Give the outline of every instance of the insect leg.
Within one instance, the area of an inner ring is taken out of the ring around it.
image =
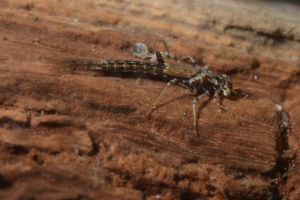
[[[196,97],[194,97],[192,105],[193,115],[193,125],[196,131],[197,136],[199,136],[198,123],[197,125],[198,113],[196,107],[196,103],[202,99],[203,97],[208,96],[210,95],[208,91],[206,91],[206,92]]]
[[[223,103],[224,97],[220,95],[220,90],[216,90],[214,94],[214,101],[220,109],[226,112],[229,112],[230,113],[228,109],[224,106],[223,107]]]
[[[152,108],[148,114],[148,119],[151,116],[152,112],[158,108],[159,107],[163,105],[165,104],[158,105],[160,106],[157,105],[161,97],[163,96],[167,89],[168,88],[172,85],[178,85],[191,91],[192,91],[192,87],[191,89],[184,80],[179,80],[175,78],[175,79],[170,80],[167,84],[163,89],[159,96],[157,97],[152,106]]]
[[[223,104],[224,97],[222,97],[219,95],[215,93],[214,98],[216,99],[216,103],[219,108],[229,114],[230,117],[238,121],[239,124],[243,124],[242,123],[238,118],[236,115],[226,108]]]
[[[164,94],[166,92],[167,88],[174,84],[175,84],[179,81],[176,79],[172,79],[172,81],[171,79],[163,89],[158,97],[157,97],[152,106],[152,108],[148,114],[148,118],[150,117],[153,111],[157,108],[157,104],[159,100]]]

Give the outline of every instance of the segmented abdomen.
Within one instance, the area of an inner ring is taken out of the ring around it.
[[[155,74],[163,75],[164,66],[154,63],[136,61],[124,60],[105,60],[101,61],[85,60],[72,60],[65,62],[72,70],[89,70],[93,71],[114,72],[130,72],[147,73],[157,75]]]

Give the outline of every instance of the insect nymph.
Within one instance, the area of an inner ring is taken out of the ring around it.
[[[192,92],[193,96],[192,108],[193,114],[193,124],[198,136],[197,115],[196,103],[205,97],[209,97],[209,100],[214,100],[220,108],[225,109],[222,105],[223,98],[229,98],[237,93],[232,87],[231,78],[225,74],[216,74],[209,70],[206,66],[202,67],[195,65],[193,66],[185,64],[181,64],[171,65],[165,62],[165,57],[169,56],[167,53],[158,51],[154,54],[150,54],[146,45],[142,43],[136,43],[133,49],[133,54],[137,57],[146,59],[148,58],[152,59],[148,62],[146,62],[127,60],[108,60],[98,61],[77,59],[69,60],[65,63],[73,70],[87,70],[109,72],[116,72],[120,73],[124,72],[128,73],[129,72],[137,73],[137,72],[166,77],[169,81],[160,94],[154,102],[152,108],[147,116],[150,116],[153,111],[157,109],[157,105],[159,100],[164,94],[167,88],[172,85],[177,85],[185,88]]]

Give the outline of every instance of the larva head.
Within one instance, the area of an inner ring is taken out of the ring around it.
[[[222,93],[225,97],[229,97],[232,93],[233,92],[232,85],[230,77],[224,74],[221,74],[219,78],[220,78],[221,82],[220,83],[220,88],[222,92]]]

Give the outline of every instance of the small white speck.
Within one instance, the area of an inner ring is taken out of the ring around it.
[[[281,105],[277,104],[275,104],[276,110],[278,111],[282,111],[283,109],[283,107]]]
[[[33,41],[35,43],[39,43],[41,41],[37,38],[34,38]]]
[[[94,45],[91,46],[93,52],[95,52],[96,48],[96,46]]]

